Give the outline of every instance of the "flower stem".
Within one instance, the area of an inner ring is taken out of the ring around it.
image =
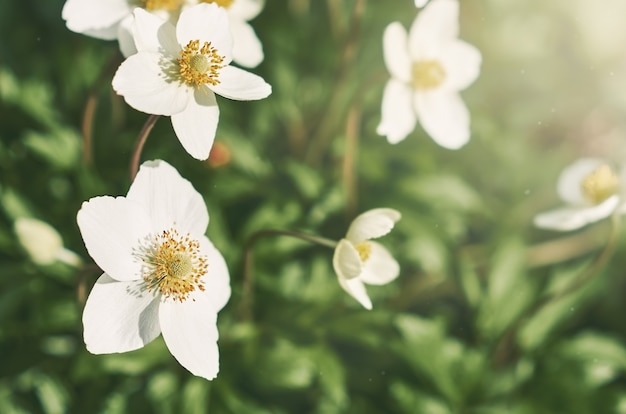
[[[244,270],[243,281],[242,298],[240,306],[240,314],[243,319],[250,319],[250,313],[252,302],[253,280],[253,275],[252,271],[253,265],[253,247],[257,240],[266,236],[288,236],[298,238],[316,244],[322,245],[334,249],[338,243],[333,240],[296,231],[272,229],[263,229],[252,234],[248,239],[245,246],[244,261]]]
[[[346,125],[346,132],[345,149],[342,170],[342,179],[346,195],[347,212],[349,216],[354,216],[356,211],[358,194],[357,193],[356,176],[355,171],[360,130],[359,129],[361,117],[360,108],[355,104],[349,109]]]
[[[130,169],[130,177],[132,183],[138,171],[141,154],[145,143],[150,133],[156,122],[160,116],[158,115],[150,115],[139,134],[133,152],[131,160]]]

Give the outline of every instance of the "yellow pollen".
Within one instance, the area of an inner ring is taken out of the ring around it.
[[[233,2],[235,0],[201,0],[201,2],[206,3],[215,3],[219,6],[224,8],[228,8]]]
[[[366,241],[356,243],[355,247],[357,251],[362,262],[365,262],[370,257],[371,251],[372,249],[371,244]]]
[[[205,42],[201,48],[199,40],[191,40],[180,53],[180,57],[177,60],[180,67],[180,74],[184,82],[190,86],[198,86],[208,84],[215,85],[220,83],[219,78],[219,70],[225,65],[222,65],[224,57],[219,55],[216,49],[212,46],[210,42]]]
[[[412,82],[415,89],[432,89],[440,86],[446,77],[446,73],[439,61],[433,60],[425,60],[414,62],[412,68]]]
[[[584,196],[588,201],[594,204],[599,204],[617,193],[620,184],[617,174],[612,170],[610,166],[603,164],[585,177],[581,183],[581,189]]]
[[[147,10],[151,11],[156,10],[160,10],[173,11],[179,8],[182,4],[182,0],[140,0],[140,4]]]
[[[191,239],[189,235],[181,237],[175,229],[171,229],[158,234],[151,241],[149,246],[143,248],[142,262],[144,262],[143,277],[148,291],[155,291],[166,297],[182,302],[188,298],[189,294],[197,289],[201,291],[205,290],[202,278],[207,273],[208,265],[206,257],[200,254],[200,246],[197,240]]]

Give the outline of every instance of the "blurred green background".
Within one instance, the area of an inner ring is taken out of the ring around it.
[[[208,234],[225,256],[231,272],[233,296],[219,318],[221,371],[212,383],[192,376],[169,354],[161,338],[142,349],[126,354],[91,356],[82,343],[82,302],[99,274],[85,250],[74,218],[83,201],[98,195],[124,195],[129,187],[128,168],[134,141],[147,115],[134,111],[112,92],[109,81],[121,59],[116,45],[67,31],[61,18],[62,0],[1,1],[0,7],[0,413],[423,413],[427,414],[564,413],[626,413],[625,242],[620,238],[607,265],[597,259],[609,240],[609,222],[564,235],[532,228],[534,214],[559,205],[554,186],[560,170],[579,156],[603,157],[620,166],[626,158],[626,4],[621,0],[461,0],[461,36],[483,52],[482,75],[463,95],[472,115],[472,140],[458,152],[439,148],[420,128],[395,147],[376,135],[383,86],[388,78],[382,59],[382,31],[395,19],[409,27],[417,12],[411,0],[365,1],[362,15],[354,17],[355,0],[268,0],[264,11],[252,22],[264,46],[265,60],[255,71],[273,85],[273,95],[260,102],[236,102],[218,98],[221,111],[217,142],[231,154],[227,164],[218,167],[189,158],[175,137],[168,119],[159,120],[144,150],[143,159],[163,158],[172,164],[205,196],[211,218]],[[404,214],[394,231],[382,240],[402,265],[401,277],[390,285],[368,288],[375,310],[366,311],[340,289],[331,266],[332,250],[285,237],[264,238],[255,244],[254,299],[249,309],[242,308],[243,253],[248,236],[264,228],[292,229],[337,239],[343,236],[354,215],[375,207],[392,207]],[[35,264],[17,240],[13,224],[19,217],[33,217],[51,224],[61,235],[67,248],[81,255],[86,265],[78,270],[63,263]],[[86,162],[81,130],[85,108],[94,105],[92,162]],[[586,271],[588,283],[569,288]]]

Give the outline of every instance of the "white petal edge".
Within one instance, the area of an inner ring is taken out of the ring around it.
[[[263,61],[264,57],[262,45],[251,25],[245,22],[239,22],[231,20],[231,31],[233,38],[233,48],[232,52],[233,56],[233,61],[242,66],[250,68],[256,67]]]
[[[172,59],[178,58],[181,47],[177,41],[175,28],[172,24],[152,13],[146,11],[140,8],[136,8],[133,13],[134,17],[132,25],[132,32],[137,50],[141,52],[154,52],[159,53]]]
[[[117,32],[117,37],[120,50],[123,56],[126,58],[138,52],[137,50],[133,36],[132,29],[134,18],[132,14],[121,21],[118,27]]]
[[[227,265],[222,255],[208,238],[205,236],[199,239],[200,243],[201,254],[207,255],[208,269],[208,273],[205,277],[204,281],[205,289],[205,293],[210,299],[212,305],[216,312],[221,310],[228,302],[231,296],[230,277]]]
[[[259,76],[242,69],[231,66],[226,66],[219,71],[219,83],[215,85],[207,85],[211,90],[217,94],[226,98],[237,100],[257,100],[265,98],[270,95],[272,90],[271,86],[267,83]]]
[[[116,280],[136,280],[141,278],[141,262],[137,260],[134,254],[140,243],[150,233],[151,227],[144,210],[140,205],[123,197],[116,198],[106,196],[93,198],[83,204],[77,215],[77,221],[83,240],[90,255],[103,271]]]
[[[216,49],[218,54],[224,57],[224,64],[230,63],[232,59],[233,38],[230,31],[229,22],[226,10],[218,6],[214,3],[203,3],[183,9],[181,13],[176,28],[176,32],[178,43],[183,47],[187,45],[189,41],[195,40],[199,40],[201,45],[205,42],[211,42],[211,45]]]
[[[365,283],[373,285],[383,285],[389,283],[397,278],[400,273],[400,267],[398,263],[389,252],[388,250],[379,243],[370,241],[371,250],[369,258],[364,262],[362,271],[359,278]]]
[[[407,85],[393,78],[387,82],[383,95],[381,107],[381,120],[376,131],[379,135],[386,136],[389,143],[395,144],[405,139],[415,128],[417,122],[417,118],[413,104],[413,90]]]
[[[372,304],[364,285],[360,278],[356,278],[348,280],[338,278],[341,287],[350,295],[359,302],[362,306],[368,310],[372,310]]]
[[[194,158],[200,160],[204,160],[208,158],[214,141],[219,119],[219,109],[216,102],[214,93],[207,88],[201,88],[195,91],[195,99],[192,99],[185,110],[171,116],[171,121],[175,132],[184,149]]]
[[[243,21],[247,21],[251,20],[257,16],[262,10],[265,2],[262,0],[234,0],[228,9],[228,13],[231,19],[237,19]]]
[[[138,52],[128,58],[121,64],[113,78],[112,85],[116,93],[123,96],[126,102],[136,110],[150,114],[170,116],[183,111],[192,99],[193,90],[177,81],[168,78],[161,67],[162,55],[154,52]]]
[[[597,168],[607,162],[598,158],[580,158],[562,170],[557,181],[557,192],[560,198],[565,202],[573,205],[582,206],[589,205],[582,192],[581,184],[585,177],[592,173]]]
[[[456,91],[464,90],[475,81],[480,73],[480,67],[482,59],[481,53],[477,48],[470,44],[460,40],[456,40],[440,46],[439,51],[439,59],[446,74],[446,78],[440,87],[445,90]]]
[[[383,36],[383,43],[384,61],[386,66],[392,77],[397,79],[405,83],[411,82],[411,72],[412,62],[409,55],[407,33],[406,29],[398,22],[393,22],[386,27]]]
[[[72,31],[79,33],[90,32],[90,35],[109,40],[115,37],[105,37],[97,36],[97,33],[103,29],[116,28],[119,22],[132,12],[127,0],[67,0],[62,9],[62,17],[66,22],[67,27]],[[104,31],[103,33],[116,33],[112,32]]]
[[[188,233],[197,238],[205,234],[209,221],[209,216],[204,199],[188,180],[182,177],[174,167],[162,160],[143,162],[129,190],[127,198],[141,205],[148,217],[153,232],[158,233],[175,227],[182,236]]]
[[[84,340],[88,351],[95,354],[117,353],[131,351],[142,347],[157,337],[160,333],[158,314],[159,299],[152,294],[141,290],[145,285],[143,281],[119,282],[104,273],[97,281],[89,295],[83,312]]]
[[[333,260],[333,267],[337,275],[340,280],[348,280],[356,278],[360,275],[362,268],[362,264],[358,252],[351,242],[345,239],[341,239],[338,243],[334,251]]]
[[[534,225],[540,228],[561,231],[572,231],[583,227],[588,224],[599,221],[610,216],[617,207],[619,202],[619,196],[613,196],[601,204],[593,207],[564,207],[537,214],[534,219]]]
[[[409,51],[413,59],[419,58],[424,49],[429,49],[435,47],[440,41],[446,41],[457,38],[459,33],[459,4],[458,0],[432,0],[418,15],[414,21],[409,31]]]
[[[458,149],[464,146],[470,140],[470,116],[467,108],[459,94],[455,92],[448,92],[439,90],[430,92],[419,92],[415,93],[415,105],[419,121],[424,129],[438,145],[448,149]]]
[[[377,208],[365,212],[356,217],[352,222],[349,227],[346,238],[351,242],[356,243],[374,238],[378,238],[384,236],[392,230],[396,222],[401,218],[401,214],[396,210],[389,208]]]
[[[173,300],[162,301],[159,307],[159,321],[163,337],[168,348],[172,354],[181,365],[193,374],[210,380],[216,377],[219,370],[219,353],[217,345],[218,333],[216,324],[217,320],[217,312],[210,302],[210,297],[197,290],[194,294],[181,303]]]

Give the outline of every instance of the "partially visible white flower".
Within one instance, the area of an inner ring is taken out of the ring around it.
[[[448,149],[458,149],[467,143],[470,137],[470,120],[469,111],[458,93],[474,82],[480,73],[481,54],[475,47],[459,39],[459,5],[458,0],[433,0],[419,13],[408,33],[399,22],[391,23],[384,32],[383,42],[385,64],[392,77],[385,87],[382,103],[382,117],[377,129],[378,135],[385,135],[390,143],[398,143],[413,131],[418,121],[437,144]]]
[[[387,284],[398,277],[400,270],[399,265],[389,252],[380,244],[371,240],[389,233],[401,216],[399,212],[393,209],[385,208],[380,208],[367,211],[356,217],[352,222],[348,230],[346,237],[340,240],[335,249],[333,259],[333,266],[341,286],[346,292],[352,296],[367,309],[372,309],[372,303],[366,291],[364,284],[381,285]]]
[[[61,237],[57,231],[50,225],[40,220],[26,217],[22,217],[17,219],[14,224],[14,229],[19,242],[28,254],[34,263],[41,265],[49,265],[59,261],[63,262],[71,266],[77,267],[81,265],[81,259],[77,254],[65,248]]]
[[[557,188],[558,195],[565,202],[566,206],[538,214],[534,219],[534,223],[537,227],[554,230],[567,231],[578,229],[586,225],[603,219],[609,216],[618,208],[620,213],[626,212],[626,204],[619,198],[624,192],[625,177],[620,177],[604,160],[592,158],[582,158],[565,168],[561,173],[558,179]]]
[[[130,31],[130,25],[132,21],[132,13],[134,8],[141,7],[155,14],[164,19],[170,19],[175,22],[183,4],[183,0],[67,0],[62,11],[62,17],[71,31],[106,40],[118,40],[122,54],[126,57],[136,52]]]
[[[425,6],[428,1],[429,0],[414,0],[415,5],[417,8],[421,8]]]
[[[131,107],[150,114],[170,116],[175,133],[186,151],[196,159],[204,160],[208,157],[215,137],[219,115],[215,94],[234,100],[257,100],[270,96],[271,88],[261,77],[228,64],[232,61],[232,42],[226,10],[214,4],[200,4],[184,9],[181,13],[176,27],[141,9],[134,9],[133,37],[138,52],[125,60],[115,74],[112,84],[115,91],[122,96]]]
[[[209,3],[214,3],[227,9],[231,32],[233,37],[233,50],[232,48],[233,61],[238,64],[250,68],[258,66],[263,60],[264,56],[262,45],[251,25],[248,22],[256,17],[262,10],[264,6],[264,0],[187,0],[188,4]]]
[[[161,333],[168,348],[181,365],[195,375],[210,379],[214,378],[219,371],[218,333],[216,323],[218,311],[224,307],[230,296],[229,274],[223,257],[205,235],[209,220],[207,209],[202,196],[172,166],[162,161],[150,161],[142,165],[126,197],[96,197],[83,204],[77,216],[77,221],[88,252],[97,264],[105,273],[100,276],[88,297],[83,314],[84,338],[88,350],[95,354],[126,352],[140,348],[153,340]]]

